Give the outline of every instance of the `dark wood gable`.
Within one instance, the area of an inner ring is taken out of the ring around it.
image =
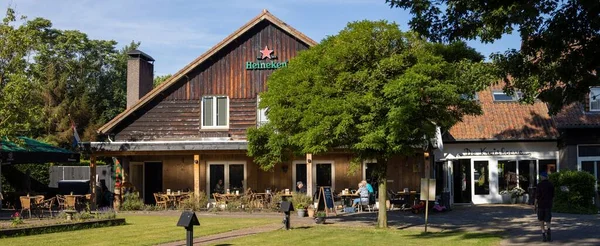
[[[255,62],[260,51],[267,46],[277,58],[276,62],[285,62],[296,56],[300,50],[306,50],[309,46],[267,20],[263,20],[259,23],[184,76],[178,81],[146,105],[128,117],[112,130],[116,141],[163,140],[190,140],[208,137],[230,137],[234,139],[246,139],[246,129],[256,125],[256,102],[257,94],[266,89],[266,79],[275,70],[246,70],[246,62]],[[203,95],[227,95],[229,99],[229,130],[204,130],[200,128],[201,107],[200,101]]]

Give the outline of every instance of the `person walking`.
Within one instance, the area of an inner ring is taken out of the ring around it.
[[[537,212],[538,221],[540,221],[541,225],[542,233],[542,237],[544,242],[548,241],[552,241],[551,234],[551,220],[552,216],[551,212],[554,195],[554,187],[548,179],[548,174],[545,172],[540,173],[540,178],[541,182],[537,185],[535,197],[536,198],[534,210]]]

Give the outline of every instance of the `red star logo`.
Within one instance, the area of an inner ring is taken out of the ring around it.
[[[274,51],[273,50],[269,50],[267,46],[265,46],[265,48],[259,52],[262,54],[262,58],[260,59],[271,58],[270,54]]]

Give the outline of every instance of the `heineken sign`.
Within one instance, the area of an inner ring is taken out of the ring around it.
[[[258,62],[246,62],[246,70],[271,70],[283,67],[287,67],[287,62],[280,62],[272,61],[278,58],[273,54],[273,50],[268,49],[266,45],[264,49],[260,51],[261,56],[260,54],[257,58]],[[270,62],[265,61],[269,58]]]

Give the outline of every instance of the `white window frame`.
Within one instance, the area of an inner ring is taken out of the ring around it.
[[[247,169],[247,162],[245,161],[210,161],[208,162],[207,163],[206,172],[207,176],[206,181],[206,194],[209,194],[211,198],[212,196],[212,191],[210,191],[210,166],[213,165],[224,165],[224,178],[223,182],[224,186],[224,191],[226,191],[230,185],[229,180],[229,165],[241,165],[243,164],[244,173],[243,190],[239,192],[246,191],[247,183],[248,170]]]
[[[591,87],[590,90],[589,95],[588,93],[589,99],[589,111],[593,111],[596,112],[600,111],[600,108],[595,108],[597,109],[592,108],[592,97],[595,96],[598,98],[594,101],[600,101],[600,87]],[[597,90],[597,93],[592,92],[595,90]]]
[[[260,95],[257,95],[257,110],[256,121],[257,127],[259,127],[269,122],[269,120],[266,114],[266,112],[268,109],[269,108],[261,109],[259,108],[260,100]]]
[[[229,98],[228,96],[218,95],[210,96],[212,95],[206,95],[201,97],[201,116],[200,114],[201,121],[201,129],[229,129],[229,115],[230,103]],[[213,121],[215,125],[211,126],[205,126],[204,123],[204,101],[203,99],[208,97],[212,97],[214,99],[213,108],[213,116],[212,114]],[[219,98],[222,97],[226,98],[227,105],[226,106],[226,125],[222,126],[217,126],[217,117],[218,113],[217,112],[218,108],[217,103],[217,98]]]

